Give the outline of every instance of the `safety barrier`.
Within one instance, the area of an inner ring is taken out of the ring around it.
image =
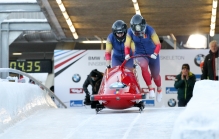
[[[39,81],[30,75],[26,73],[19,70],[8,68],[0,68],[0,72],[8,72],[8,73],[10,72],[19,74],[27,77],[33,81],[34,81],[36,85],[37,85],[46,91],[46,94],[47,92],[49,96],[53,97],[57,100],[59,104],[57,106],[60,108],[65,107],[63,108],[67,108],[67,107],[54,93],[48,88]]]

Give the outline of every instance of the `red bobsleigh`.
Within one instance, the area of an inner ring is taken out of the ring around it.
[[[116,109],[125,109],[133,107],[138,107],[140,112],[145,108],[144,104],[142,100],[142,99],[146,99],[146,93],[142,92],[136,75],[136,70],[134,69],[130,69],[125,67],[125,65],[127,61],[125,60],[122,64],[121,66],[117,66],[112,68],[106,69],[98,94],[94,95],[91,96],[91,102],[100,102],[91,108],[95,108],[97,113],[103,109],[103,108]],[[138,57],[140,56],[136,56],[134,57],[130,57],[133,58]]]

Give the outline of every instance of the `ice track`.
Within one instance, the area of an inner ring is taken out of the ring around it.
[[[123,110],[117,110],[103,109],[100,113],[96,114],[95,110],[93,109],[82,107],[77,108],[63,109],[57,109],[53,108],[40,110],[36,113],[17,123],[2,134],[0,134],[0,139],[67,139],[141,139],[145,138],[150,139],[170,139],[173,129],[175,121],[180,114],[185,108],[162,108],[158,109],[154,108],[146,108],[139,114],[138,108],[134,108]]]

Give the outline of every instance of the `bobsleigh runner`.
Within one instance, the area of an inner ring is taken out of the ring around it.
[[[91,101],[91,108],[96,109],[96,114],[100,111],[105,108],[114,109],[125,109],[133,107],[138,107],[140,112],[144,109],[145,106],[142,100],[142,99],[146,99],[146,93],[142,92],[136,75],[136,69],[130,69],[125,67],[125,65],[127,61],[125,60],[122,64],[121,66],[117,66],[106,70],[104,74],[98,94],[93,95],[90,97]],[[140,57],[138,56],[134,56],[130,58]]]

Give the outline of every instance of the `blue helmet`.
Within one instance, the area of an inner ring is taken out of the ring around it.
[[[143,36],[145,34],[146,26],[147,25],[145,20],[141,15],[137,14],[132,17],[130,22],[131,28],[132,33],[137,36]]]
[[[125,41],[125,39],[127,32],[127,26],[125,22],[121,20],[118,20],[114,22],[112,26],[112,32],[114,36],[115,36],[118,41],[123,42]],[[119,37],[115,34],[117,33],[123,33],[125,34],[121,37]]]

